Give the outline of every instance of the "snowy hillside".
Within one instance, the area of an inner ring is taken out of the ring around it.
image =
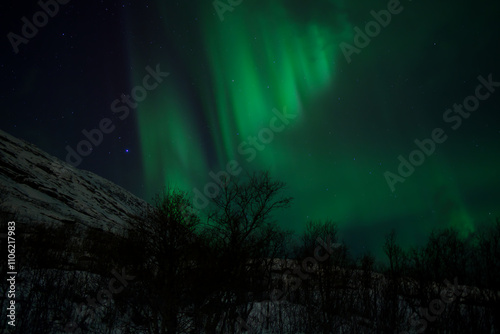
[[[7,213],[15,213],[19,223],[37,222],[44,223],[75,223],[90,227],[98,228],[115,232],[125,228],[129,217],[140,214],[150,205],[113,183],[93,173],[75,168],[68,164],[44,152],[33,145],[18,139],[0,130],[0,212]]]

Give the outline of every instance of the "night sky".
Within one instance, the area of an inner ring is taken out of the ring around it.
[[[384,236],[394,227],[404,245],[417,244],[434,228],[457,227],[465,236],[500,216],[499,198],[500,96],[499,1],[442,1],[416,0],[390,1],[304,0],[138,1],[61,1],[57,8],[49,6],[52,16],[35,14],[43,9],[37,1],[3,1],[0,12],[1,41],[0,72],[1,130],[33,143],[53,155],[111,180],[147,201],[169,184],[196,194],[195,188],[203,193],[205,185],[213,180],[210,174],[225,170],[229,161],[236,161],[243,171],[269,170],[272,176],[287,183],[286,194],[295,197],[291,208],[274,216],[283,227],[301,231],[308,219],[330,219],[338,223],[344,237],[355,251],[368,249],[379,255]],[[103,129],[102,139],[96,134],[90,147],[80,143],[95,128]],[[412,172],[402,167],[403,176],[398,170],[400,157],[418,164]],[[69,150],[85,152],[79,163],[67,157]],[[34,16],[40,26],[36,32],[25,26],[24,31],[30,38],[23,37],[23,26],[33,22]],[[413,151],[419,148],[414,140],[419,140],[428,154]]]

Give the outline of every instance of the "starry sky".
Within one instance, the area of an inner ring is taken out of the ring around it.
[[[300,232],[308,220],[329,219],[338,223],[343,237],[355,251],[369,250],[379,255],[384,236],[394,227],[404,245],[419,244],[433,228],[456,227],[466,236],[499,217],[500,92],[499,3],[494,1],[408,0],[374,1],[320,0],[312,2],[295,0],[147,1],[49,1],[41,4],[34,1],[4,1],[0,6],[0,27],[4,35],[0,48],[0,82],[1,130],[35,144],[56,157],[112,180],[147,201],[169,184],[200,198],[213,177],[231,163],[244,172],[268,170],[273,177],[287,183],[285,194],[295,198],[290,208],[274,216],[281,226]]]

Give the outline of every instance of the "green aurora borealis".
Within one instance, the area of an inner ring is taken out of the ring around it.
[[[212,181],[207,173],[222,171],[230,160],[237,160],[245,171],[270,170],[273,177],[287,183],[287,194],[294,197],[293,207],[275,217],[283,226],[300,231],[309,219],[331,219],[338,222],[346,237],[358,250],[366,247],[378,253],[383,236],[394,226],[405,244],[415,243],[435,227],[456,227],[465,234],[498,216],[498,145],[500,136],[497,113],[498,93],[493,94],[455,132],[442,119],[443,112],[475,91],[478,75],[500,79],[489,41],[488,23],[494,20],[494,9],[448,1],[439,4],[421,1],[400,2],[405,9],[358,54],[352,54],[352,63],[348,64],[339,47],[340,42],[353,43],[354,26],[362,27],[371,19],[370,10],[386,9],[387,2],[320,1],[316,4],[299,1],[243,1],[231,11],[224,12],[224,21],[220,21],[210,1],[172,6],[157,0],[155,8],[165,23],[145,22],[142,14],[130,14],[130,29],[144,35],[155,32],[157,40],[166,39],[170,45],[164,50],[146,52],[137,46],[139,41],[129,41],[133,67],[132,82],[140,82],[145,73],[144,66],[158,64],[171,75],[137,108],[137,118],[147,196],[151,197],[164,186],[173,185],[191,192]],[[400,154],[406,157],[414,148],[413,140],[428,138],[435,127],[443,128],[449,138],[403,183],[397,184],[395,193],[391,192],[384,177],[386,170],[396,172]],[[274,108],[298,115],[249,162],[237,149],[241,144],[270,124]],[[475,41],[473,49],[462,40]]]

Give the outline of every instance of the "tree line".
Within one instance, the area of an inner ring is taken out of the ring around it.
[[[78,223],[53,226],[33,224],[31,230],[18,238],[20,262],[17,331],[21,333],[111,333],[118,328],[123,333],[412,333],[452,333],[488,332],[499,329],[500,221],[480,233],[464,238],[454,229],[434,230],[424,245],[406,249],[398,244],[395,230],[388,234],[382,247],[387,257],[386,263],[378,261],[369,252],[355,258],[339,238],[337,225],[331,221],[310,221],[300,236],[279,226],[273,218],[277,212],[290,206],[292,198],[283,195],[285,184],[264,173],[253,173],[245,179],[228,181],[203,215],[194,213],[188,194],[176,189],[168,189],[156,197],[154,207],[144,215],[131,220],[128,228],[120,235],[93,228],[82,229]],[[2,318],[0,325],[5,328],[5,297],[2,290]],[[0,266],[2,276],[7,271],[3,260]],[[3,218],[2,226],[13,217]]]

